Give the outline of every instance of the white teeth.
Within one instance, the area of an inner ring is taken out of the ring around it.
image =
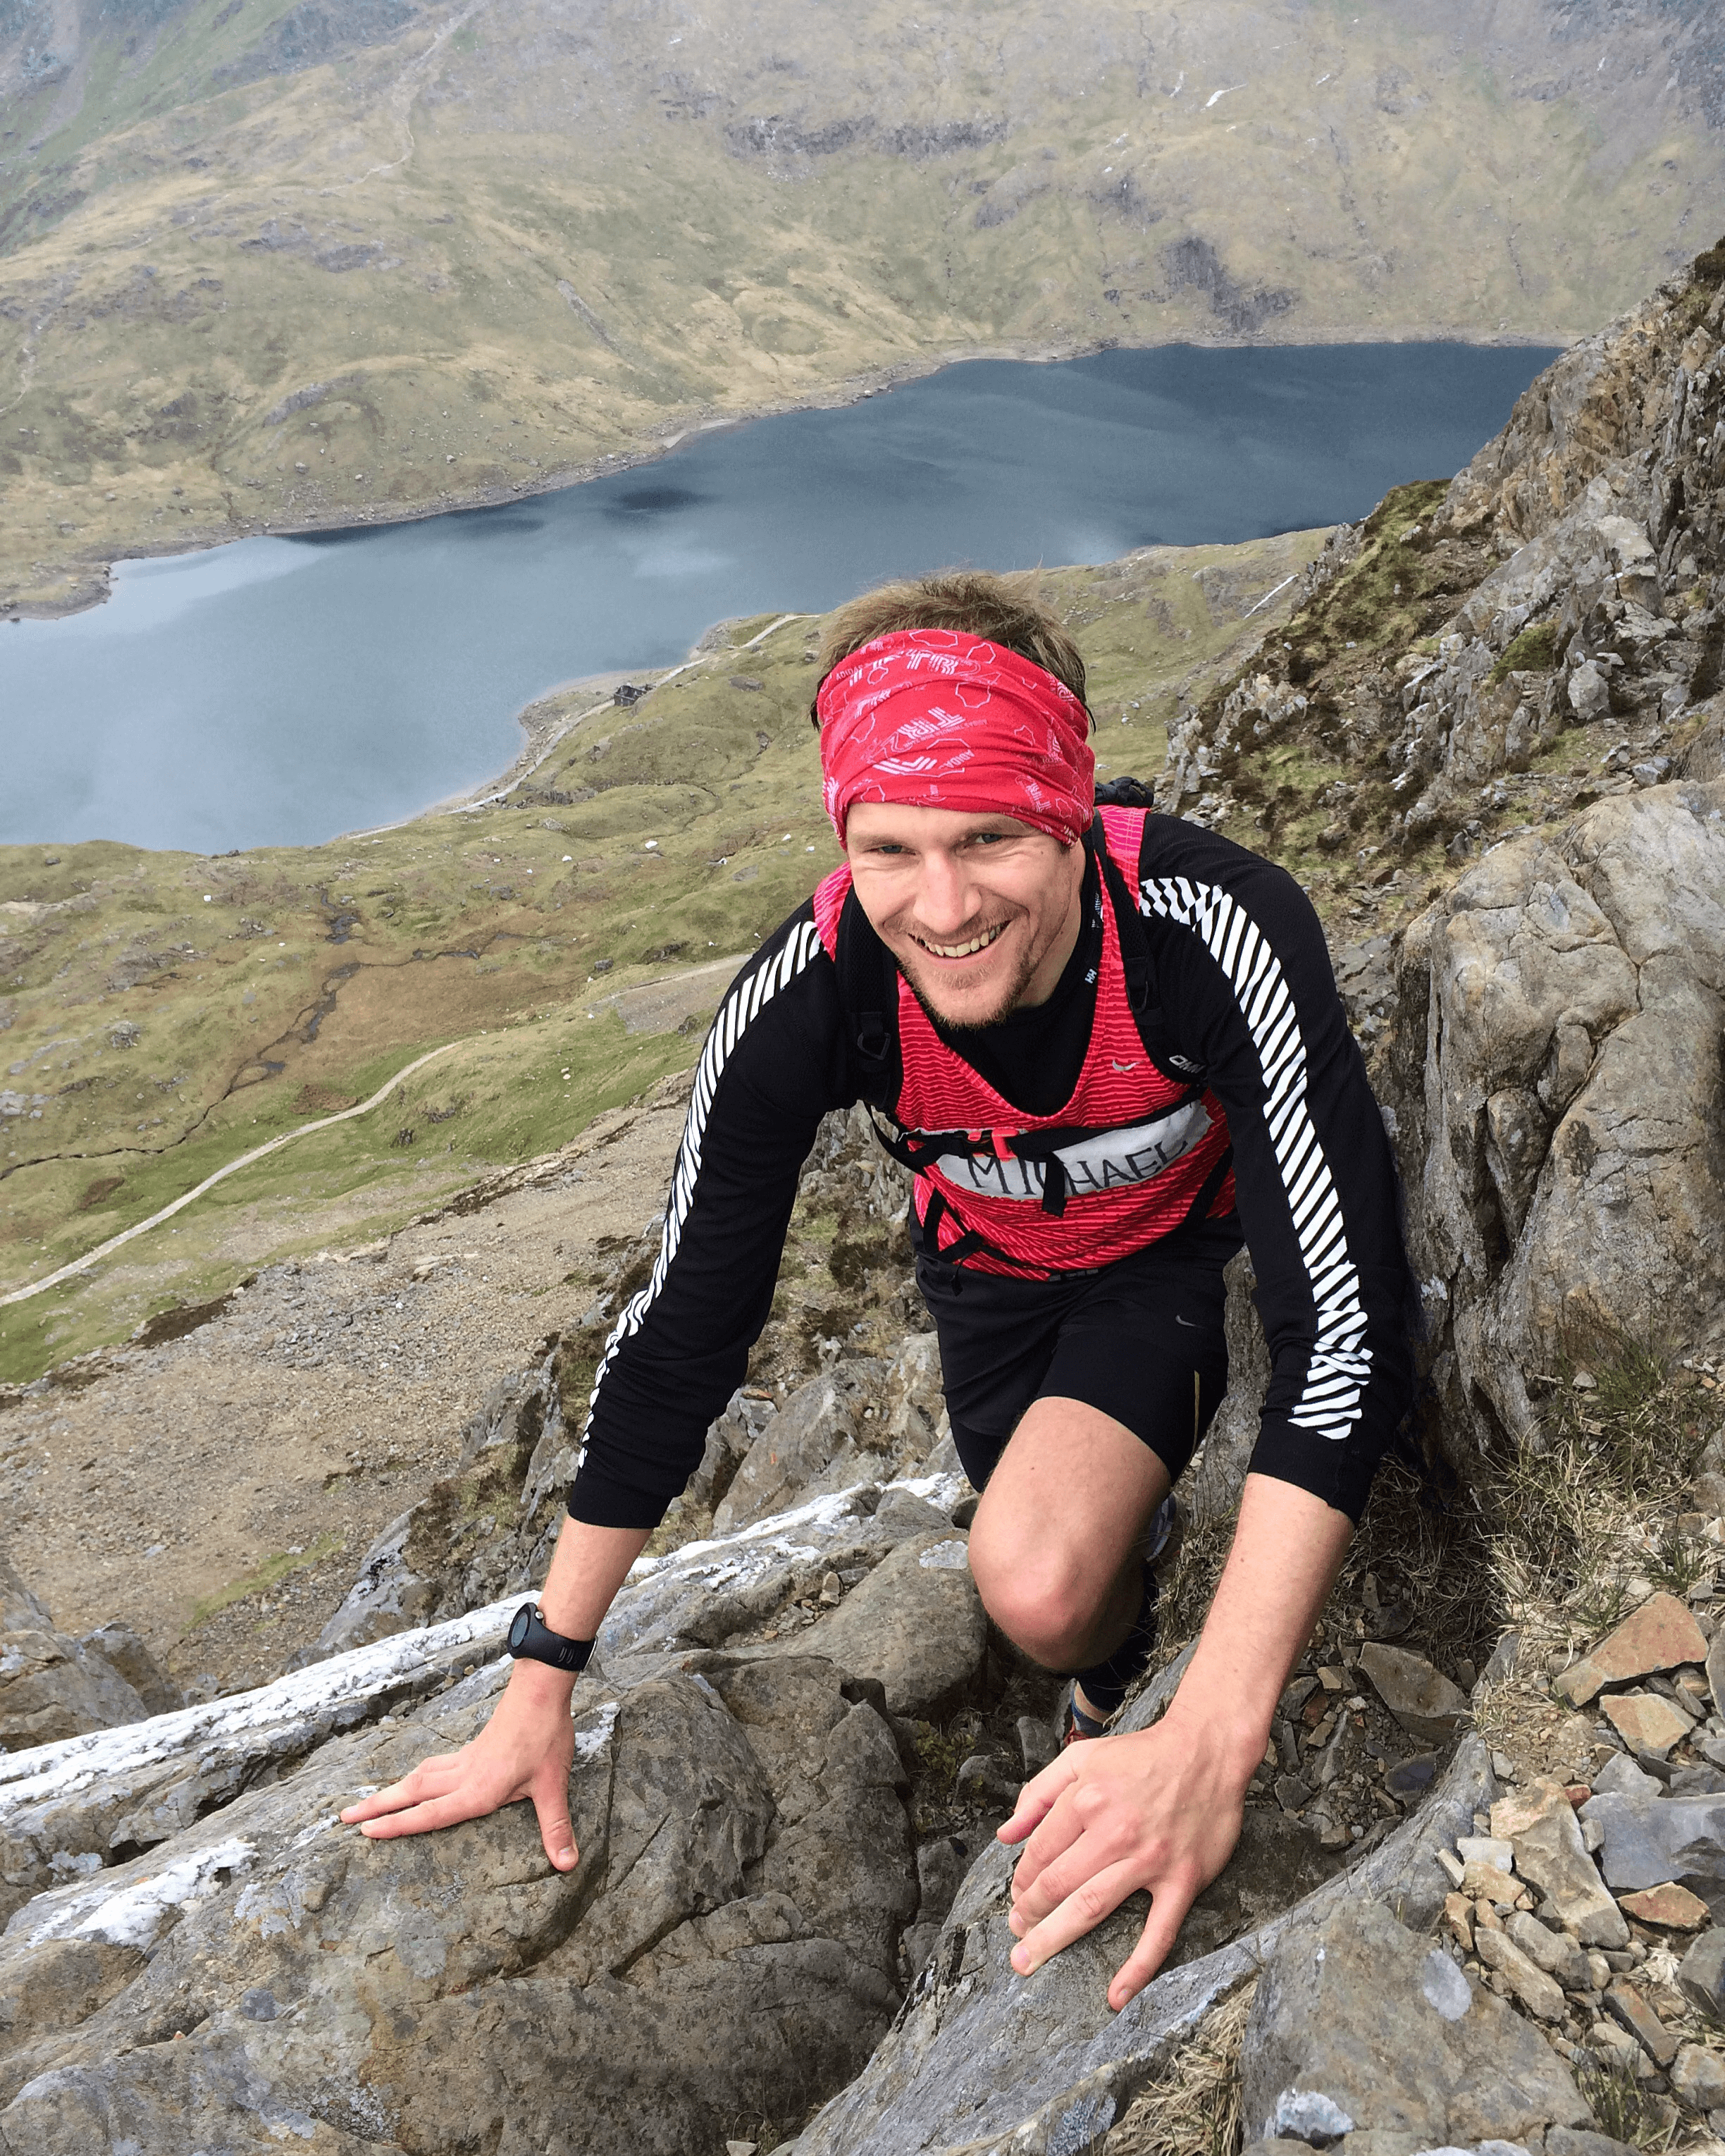
[[[988,947],[1003,932],[1004,923],[987,932],[981,936],[961,945],[949,946],[927,942],[924,946],[933,954],[952,958],[970,955]]]

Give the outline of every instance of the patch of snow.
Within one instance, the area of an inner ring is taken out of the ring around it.
[[[132,1881],[117,1891],[104,1887],[69,1899],[28,1934],[27,1943],[34,1946],[51,1938],[83,1937],[143,1948],[150,1945],[163,1928],[170,1913],[215,1890],[218,1873],[239,1874],[248,1871],[256,1853],[253,1845],[232,1837],[177,1860],[161,1871]]]
[[[934,1544],[922,1551],[918,1558],[919,1568],[963,1570],[968,1568],[968,1543],[963,1540],[955,1538]]]
[[[116,1729],[100,1731],[0,1756],[0,1825],[13,1813],[208,1747],[250,1748],[270,1731],[341,1706],[358,1705],[425,1671],[428,1664],[471,1645],[483,1654],[501,1649],[521,1597],[517,1594],[443,1624],[395,1635],[311,1666],[253,1691],[195,1705]]]
[[[322,1835],[340,1824],[338,1815],[331,1814],[312,1823],[295,1835],[289,1845],[290,1852],[301,1850]],[[354,1801],[358,1801],[360,1797],[373,1793],[371,1789],[355,1792]]]
[[[619,1702],[610,1701],[601,1707],[588,1727],[578,1731],[573,1743],[576,1761],[585,1763],[594,1759],[605,1749],[610,1740],[619,1712]]]

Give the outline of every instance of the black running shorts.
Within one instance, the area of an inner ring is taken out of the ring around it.
[[[916,1281],[937,1324],[951,1431],[972,1486],[983,1489],[1022,1414],[1040,1397],[1082,1400],[1132,1430],[1163,1461],[1173,1481],[1184,1471],[1227,1389],[1223,1269],[1243,1240],[1236,1220],[1199,1223],[1108,1266],[1041,1281],[983,1273],[923,1255],[916,1260]]]

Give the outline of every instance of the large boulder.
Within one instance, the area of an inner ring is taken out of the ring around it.
[[[1717,1171],[1717,1146],[1725,1092],[1717,1045],[1725,1016],[1725,783],[1685,782],[1602,801],[1560,834],[1511,840],[1485,858],[1409,932],[1401,957],[1400,1135],[1404,1168],[1419,1196],[1410,1221],[1413,1255],[1436,1327],[1436,1377],[1450,1445],[1482,1454],[1502,1430],[1524,1442],[1538,1433],[1526,1373],[1550,1369],[1564,1342],[1606,1327],[1632,1333],[1653,1306],[1681,1317],[1686,1346],[1709,1354],[1725,1346],[1725,1188]]]
[[[0,1916],[69,1876],[91,1874],[124,1852],[152,1849],[263,1783],[295,1769],[336,1736],[413,1706],[500,1656],[519,1598],[512,1596],[433,1627],[398,1634],[303,1668],[252,1692],[193,1706],[120,1730],[79,1737],[0,1758]],[[599,1635],[598,1662],[638,1678],[665,1666],[665,1657],[757,1633],[837,1569],[867,1572],[905,1535],[922,1532],[937,1502],[952,1505],[963,1483],[953,1476],[832,1496],[743,1532],[727,1543],[691,1543],[665,1557],[639,1560]]]
[[[860,2066],[894,2009],[896,1939],[916,1898],[899,1754],[885,1724],[820,1658],[737,1667],[708,1656],[698,1673],[670,1670],[628,1688],[583,1687],[570,1794],[582,1861],[567,1878],[546,1863],[530,1807],[520,1805],[434,1838],[371,1843],[333,1815],[358,1792],[397,1777],[428,1750],[465,1743],[488,1715],[503,1673],[490,1669],[401,1722],[328,1743],[292,1778],[251,1794],[131,1862],[36,1897],[0,1939],[0,1989],[12,2004],[0,2063],[0,2141],[13,2156],[133,2156],[140,2148],[316,2149],[579,2156],[600,2145],[670,2156],[720,2143],[738,2118],[791,2115]]]
[[[1319,1922],[1290,1926],[1271,1955],[1255,1996],[1240,2056],[1245,2139],[1314,2140],[1363,2133],[1414,2135],[1413,2148],[1457,2147],[1491,2140],[1522,2143],[1551,2127],[1587,2127],[1592,2116],[1563,2063],[1544,2040],[1503,2000],[1473,1984],[1444,1948],[1411,1932],[1378,1902],[1362,1897],[1330,1907]]]
[[[903,1540],[836,1608],[803,1635],[798,1650],[821,1653],[856,1676],[880,1683],[888,1710],[897,1716],[940,1720],[972,1697],[983,1666],[988,1642],[987,1619],[968,1568],[968,1544],[964,1535],[949,1529]]]
[[[134,1633],[116,1625],[77,1639],[56,1627],[47,1609],[0,1553],[0,1751],[15,1753],[88,1732],[136,1722],[179,1702],[178,1692]]]
[[[889,2146],[896,2156],[968,2156],[986,2148],[1012,2156],[1078,2156],[1097,2149],[1133,2096],[1226,1996],[1257,1972],[1285,1932],[1318,1924],[1341,1905],[1377,1901],[1417,1928],[1435,1922],[1446,1883],[1435,1853],[1466,1831],[1494,1789],[1485,1746],[1468,1736],[1417,1815],[1346,1869],[1317,1884],[1327,1861],[1302,1828],[1301,1849],[1284,1828],[1260,1821],[1194,1911],[1167,1967],[1122,2013],[1109,2010],[1106,1985],[1142,1929],[1147,1906],[1140,1895],[1027,1980],[1012,1972],[1008,1925],[1014,1854],[996,1845],[973,1866],[899,2017],[860,2076],[824,2108],[794,2144],[796,2156],[870,2156]],[[1132,1706],[1126,1720],[1141,1727],[1159,1713],[1184,1666],[1183,1657]]]

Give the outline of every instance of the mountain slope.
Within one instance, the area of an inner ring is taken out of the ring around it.
[[[839,396],[977,348],[1051,352],[1118,341],[1445,336],[1566,339],[1592,329],[1701,244],[1694,213],[1725,181],[1725,32],[1684,0],[1456,5],[1435,31],[1410,0],[1339,7],[1226,0],[1194,16],[1112,1],[837,11],[769,0],[742,28],[672,0],[8,0],[0,15],[0,608],[87,602],[113,555],[508,495],[649,450],[702,420]]]

